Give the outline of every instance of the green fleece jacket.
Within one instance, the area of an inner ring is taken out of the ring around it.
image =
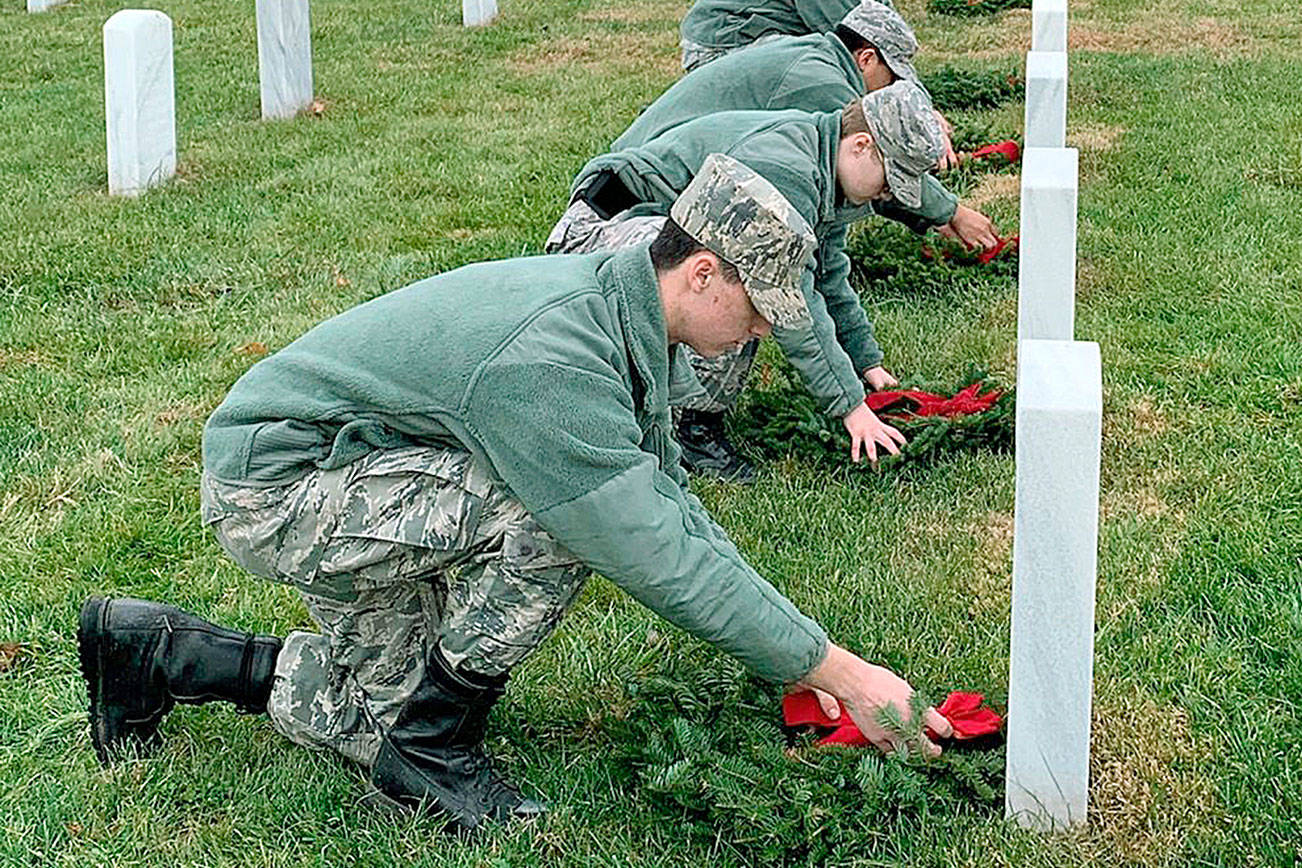
[[[629,214],[665,214],[711,152],[724,152],[744,163],[774,185],[813,228],[817,240],[816,255],[801,285],[811,312],[811,322],[803,327],[774,329],[774,336],[825,413],[841,418],[864,401],[864,392],[862,372],[881,363],[882,354],[856,292],[849,285],[850,262],[844,248],[848,225],[873,213],[870,206],[851,206],[841,198],[834,170],[840,127],[839,113],[790,112],[723,112],[684,123],[641,145],[595,158],[577,175],[571,195],[579,194],[602,172],[613,172],[640,203]]]
[[[748,45],[763,36],[774,34],[803,35],[831,31],[848,12],[858,4],[858,0],[696,0],[679,26],[682,38],[698,45],[713,48],[733,48]],[[894,9],[893,0],[881,0],[886,5]]]
[[[528,258],[471,265],[397,290],[324,322],[241,377],[204,427],[204,469],[223,481],[256,486],[283,484],[313,469],[341,467],[374,450],[422,443],[466,449],[483,459],[555,540],[664,618],[740,659],[764,678],[796,680],[820,662],[826,651],[827,635],[752,569],[686,486],[671,428],[667,398],[671,376],[670,351],[656,277],[645,244],[614,253]]]
[[[852,100],[864,95],[864,79],[847,47],[832,32],[795,37],[787,35],[720,58],[684,76],[641,113],[626,131],[612,143],[611,151],[643,145],[671,129],[699,117],[725,111],[796,109],[809,112],[840,111]],[[948,223],[953,218],[958,201],[933,175],[923,177],[921,208],[908,210],[897,203],[882,203],[875,207],[879,214],[902,223],[919,232]]]

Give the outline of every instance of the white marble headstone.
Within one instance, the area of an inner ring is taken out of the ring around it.
[[[116,195],[136,195],[174,175],[176,162],[172,28],[171,18],[157,10],[121,10],[110,17],[103,27],[108,175],[109,192]]]
[[[68,0],[27,0],[26,7],[29,13],[41,12],[62,4]]]
[[[462,0],[463,18],[463,25],[468,27],[488,24],[498,13],[496,0]]]
[[[1047,831],[1085,822],[1088,790],[1101,424],[1101,364],[1098,344],[1090,342],[1028,340],[1019,343],[1015,449],[1016,481],[1006,778],[1006,816],[1022,825]]]
[[[1032,51],[1027,54],[1026,68],[1025,109],[1025,147],[1063,147],[1065,143],[1068,64],[1066,52],[1050,52]]]
[[[1067,52],[1067,0],[1033,0],[1032,9],[1032,38],[1031,47],[1032,51]]]
[[[1021,182],[1018,300],[1018,339],[1072,340],[1074,336],[1078,179],[1078,151],[1073,148],[1027,148],[1023,154]]]
[[[309,0],[256,0],[256,10],[262,119],[291,117],[312,104],[313,92]]]

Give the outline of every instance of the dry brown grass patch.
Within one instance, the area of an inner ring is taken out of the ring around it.
[[[523,75],[538,75],[576,67],[591,71],[611,69],[645,71],[650,67],[677,74],[680,70],[676,41],[658,36],[652,39],[631,34],[595,33],[582,38],[566,37],[544,41],[508,64],[512,70]]]
[[[638,4],[626,5],[609,5],[587,10],[578,16],[581,21],[610,21],[633,24],[663,22],[668,26],[672,26],[676,32],[679,20],[683,15],[685,7],[676,0],[644,0]]]
[[[1164,435],[1170,430],[1170,421],[1165,412],[1155,407],[1149,397],[1141,397],[1135,401],[1127,408],[1131,431],[1152,437]]]
[[[972,580],[966,589],[969,601],[969,611],[973,616],[1008,609],[1011,580],[1011,558],[1014,530],[1014,520],[1011,511],[994,511],[979,516],[970,529],[974,542],[974,570]]]
[[[1106,52],[1128,54],[1170,55],[1195,51],[1209,51],[1220,60],[1243,54],[1254,41],[1233,23],[1207,17],[1187,21],[1164,12],[1153,12],[1132,21],[1108,25],[1080,22],[1069,26],[1068,52]]]
[[[51,360],[44,351],[36,348],[14,349],[0,348],[0,371],[35,365],[48,364]]]
[[[1067,132],[1067,146],[1083,150],[1104,151],[1112,149],[1120,137],[1125,131],[1123,127],[1117,125],[1099,124],[1069,124]]]
[[[1020,174],[991,174],[983,177],[963,200],[965,206],[982,211],[994,202],[1017,202],[1020,197]]]
[[[1169,516],[1183,518],[1181,513],[1172,514],[1170,507],[1157,488],[1150,485],[1142,485],[1138,487],[1131,486],[1108,492],[1101,498],[1100,513],[1104,520],[1134,516],[1144,519],[1153,519]]]
[[[1005,59],[1011,56],[1021,55],[1030,50],[1031,24],[1031,10],[1011,10],[985,20],[964,20],[955,24],[939,39],[924,38],[921,33],[923,55],[929,60],[946,61],[984,59]]]
[[[1119,862],[1159,863],[1180,852],[1188,830],[1204,827],[1217,816],[1218,804],[1214,787],[1198,767],[1211,756],[1211,747],[1191,734],[1187,713],[1178,707],[1160,704],[1148,697],[1132,695],[1097,700],[1094,709],[1091,751],[1091,837]]]
[[[169,406],[155,415],[155,425],[162,427],[170,426],[180,422],[201,420],[206,418],[210,409],[205,405],[194,403],[181,403]]]

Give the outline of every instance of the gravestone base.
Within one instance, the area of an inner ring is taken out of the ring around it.
[[[105,67],[105,88],[108,183],[110,194],[133,196],[174,176],[176,163],[172,23],[168,16],[156,10],[121,10],[110,17],[103,27]]]
[[[1012,605],[1006,769],[1006,815],[1017,824],[1047,831],[1079,825],[1085,821],[1088,793],[1101,423],[1101,361],[1097,343],[1029,340],[1019,343]]]
[[[313,94],[309,0],[256,0],[261,110],[263,120],[292,117],[312,104]]]

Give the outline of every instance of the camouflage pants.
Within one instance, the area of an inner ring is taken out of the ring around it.
[[[602,219],[585,201],[577,200],[572,203],[553,229],[547,241],[546,250],[550,253],[583,253],[619,249],[654,238],[663,226],[665,217],[646,216],[620,219],[619,214],[608,220]],[[758,341],[750,341],[738,350],[709,360],[688,347],[682,348],[706,394],[688,399],[676,407],[712,412],[723,412],[735,403],[743,388],[758,347]]]
[[[724,48],[715,48],[704,46],[686,39],[681,39],[680,44],[682,51],[681,64],[685,72],[690,72],[728,53],[732,49]]]
[[[546,253],[587,253],[610,250],[616,250],[654,239],[663,226],[666,218],[662,216],[643,216],[622,218],[618,215],[607,220],[599,216],[588,203],[582,200],[575,200],[569,206],[549,235],[545,245]]]
[[[725,47],[708,47],[686,39],[680,39],[680,45],[682,52],[681,63],[685,72],[690,72],[715,60],[733,51],[779,38],[785,34],[770,33],[760,37],[755,41],[744,45]]]
[[[707,358],[698,354],[689,347],[684,347],[683,351],[705,392],[677,403],[673,409],[689,409],[713,413],[724,413],[735,404],[745,386],[759,346],[758,340],[752,339],[735,351],[730,351],[713,358]]]
[[[512,493],[492,481],[469,453],[432,447],[379,451],[338,470],[313,472],[287,486],[252,489],[218,482],[205,474],[201,491],[204,519],[236,562],[257,575],[295,585],[321,632],[291,632],[279,657],[268,710],[274,726],[294,742],[315,749],[330,748],[367,767],[374,763],[382,730],[394,724],[400,708],[422,678],[429,649],[435,644],[451,665],[476,674],[499,675],[513,668],[551,632],[584,583],[589,571],[540,528]]]

